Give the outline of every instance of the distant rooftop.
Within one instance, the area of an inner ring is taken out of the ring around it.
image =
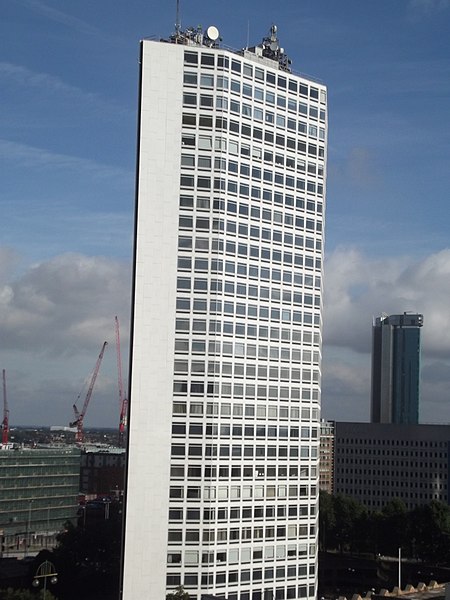
[[[374,326],[379,327],[383,324],[387,325],[391,325],[399,327],[423,327],[423,314],[411,312],[405,312],[402,314],[388,315],[383,312],[381,316],[374,319]]]

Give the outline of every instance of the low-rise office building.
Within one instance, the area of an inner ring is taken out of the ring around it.
[[[80,492],[88,497],[107,496],[121,497],[123,493],[126,458],[126,453],[124,448],[109,448],[85,447],[81,455],[80,482]]]
[[[33,543],[33,539],[48,537],[61,530],[66,521],[75,519],[78,501],[80,469],[80,449],[72,447],[56,447],[43,449],[8,449],[0,451],[0,533],[5,551],[9,549],[21,550]]]
[[[334,491],[353,497],[372,510],[378,510],[395,498],[402,500],[408,509],[436,500],[449,503],[448,477],[450,465],[449,461],[450,425],[419,425],[335,422],[334,471]]]

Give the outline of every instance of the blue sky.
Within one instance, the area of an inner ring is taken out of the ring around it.
[[[173,32],[176,3],[135,0],[119,3],[57,0],[13,0],[2,3],[0,71],[1,107],[0,117],[1,205],[0,274],[0,366],[7,369],[12,423],[63,424],[71,418],[71,406],[91,371],[104,338],[110,341],[85,424],[115,425],[117,394],[114,342],[114,314],[120,315],[124,347],[128,341],[129,290],[133,219],[139,39],[150,36],[163,37]],[[368,419],[370,368],[370,327],[373,313],[415,310],[424,313],[422,419],[429,422],[450,422],[448,394],[450,387],[450,255],[448,235],[450,172],[450,0],[380,0],[373,2],[324,0],[228,2],[181,0],[182,25],[218,25],[225,45],[236,48],[259,42],[273,22],[277,24],[281,43],[293,61],[293,70],[324,80],[329,90],[328,204],[326,222],[326,291],[323,378],[323,417],[342,419]]]

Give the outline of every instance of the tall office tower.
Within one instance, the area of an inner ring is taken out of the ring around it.
[[[423,324],[423,315],[405,313],[401,315],[383,315],[375,319],[373,323],[372,354],[372,376],[371,419],[372,423],[392,423],[417,424],[419,419],[420,377],[420,329]]]
[[[260,46],[235,52],[220,47],[218,29],[210,26],[205,33],[198,30],[178,31],[167,41],[142,41],[131,388],[125,547],[123,593],[126,600],[141,598],[159,600],[181,583],[195,600],[206,594],[230,600],[260,600],[315,597],[317,580],[318,459],[320,415],[322,273],[326,140],[326,88],[321,84],[291,73],[288,59],[279,46],[275,26]]]

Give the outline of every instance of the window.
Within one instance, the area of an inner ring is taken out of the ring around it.
[[[196,115],[187,114],[183,114],[182,120],[182,124],[186,126],[191,126],[195,127],[196,125]]]
[[[237,73],[241,73],[242,62],[236,60],[232,60],[231,65],[231,70]]]
[[[201,64],[205,66],[214,66],[214,55],[212,54],[202,53],[201,56]]]
[[[188,64],[192,64],[197,65],[198,63],[198,54],[193,52],[185,52],[184,55],[184,62]]]
[[[212,148],[212,140],[211,136],[199,136],[198,144],[198,148],[202,150],[211,150]]]
[[[183,96],[183,105],[188,106],[196,106],[197,104],[197,95],[192,93],[184,93]]]
[[[238,80],[232,79],[231,82],[231,91],[240,94],[241,86],[240,82]]]
[[[197,85],[197,73],[195,72],[185,72],[184,75],[184,84],[189,85]]]
[[[197,187],[203,189],[207,189],[208,191],[211,187],[211,179],[208,177],[198,177],[197,180]]]
[[[263,90],[259,88],[255,88],[254,92],[254,96],[255,100],[262,101],[260,102],[264,101],[264,92]]]
[[[181,157],[181,165],[187,167],[195,167],[195,159],[194,155],[190,155],[182,154]]]
[[[266,91],[266,103],[274,105],[275,103],[275,94],[272,92]]]
[[[230,154],[235,154],[236,156],[239,152],[239,150],[238,143],[230,140],[229,143],[229,150]]]
[[[190,134],[183,134],[182,139],[182,146],[195,147],[195,136]]]
[[[214,84],[214,76],[209,74],[201,74],[200,77],[200,86],[203,87],[209,88],[213,88]]]
[[[210,169],[211,167],[211,158],[206,156],[199,156],[198,159],[198,167],[201,169]]]
[[[190,299],[181,298],[177,298],[176,305],[177,312],[178,311],[189,311],[190,309]],[[181,257],[178,261],[178,267],[181,268],[185,268],[180,264],[183,260]],[[191,261],[189,259],[188,261],[188,266],[185,267],[189,269],[190,269],[190,265]]]
[[[277,106],[281,107],[282,108],[286,108],[286,99],[284,96],[278,95],[277,98]]]
[[[170,564],[181,564],[181,553],[168,553],[167,558],[167,562]]]

